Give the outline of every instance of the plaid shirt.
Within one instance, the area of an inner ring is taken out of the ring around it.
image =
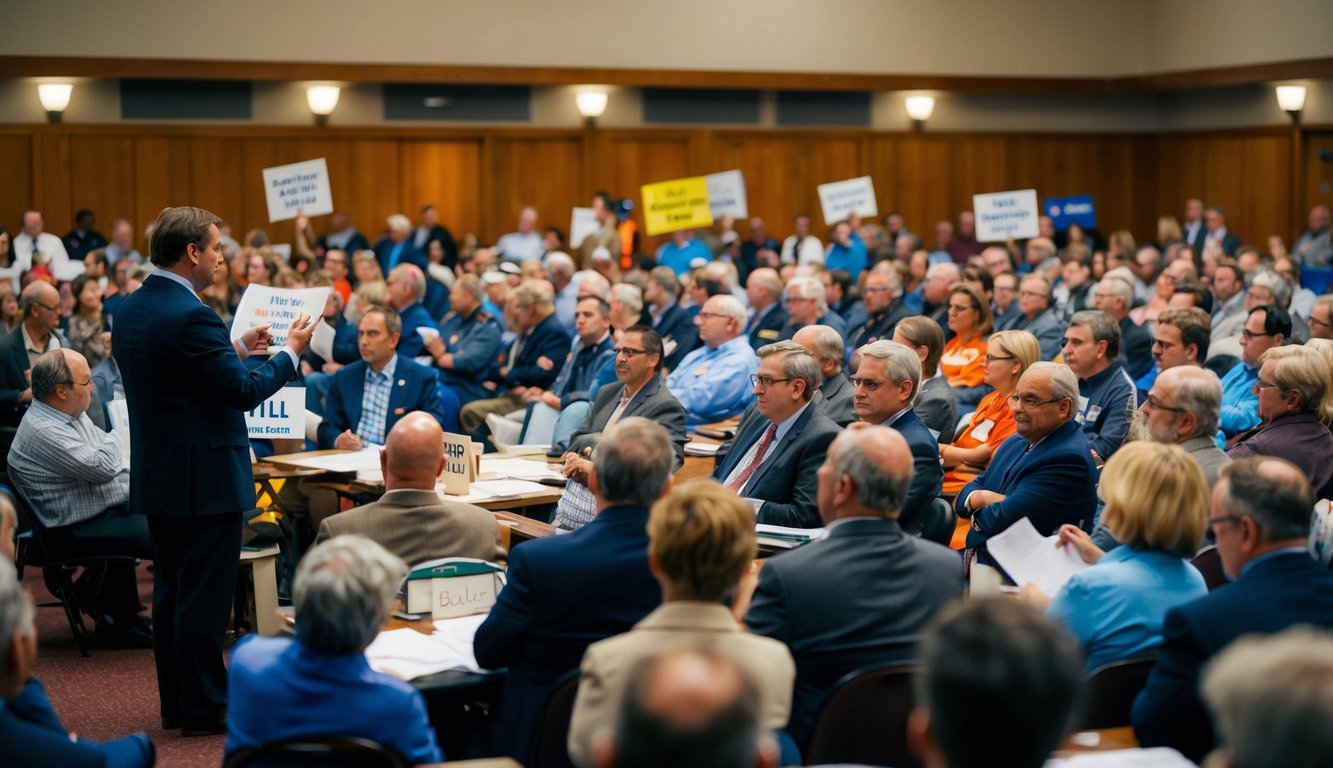
[[[356,433],[363,443],[384,444],[389,402],[396,366],[397,357],[395,354],[380,373],[376,373],[367,366],[362,402],[362,411]]]
[[[35,399],[21,422],[8,456],[9,466],[15,478],[37,508],[32,511],[46,527],[66,526],[93,518],[109,508],[126,504],[129,497],[129,471],[122,461],[120,441],[116,434],[103,432],[94,425],[85,413],[74,418]]]

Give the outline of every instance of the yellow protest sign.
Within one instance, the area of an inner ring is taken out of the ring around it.
[[[642,185],[641,189],[644,208],[645,228],[649,236],[672,232],[678,230],[705,227],[712,224],[706,177],[700,176]]]

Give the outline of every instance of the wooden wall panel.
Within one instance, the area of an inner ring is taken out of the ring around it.
[[[21,226],[23,212],[34,204],[33,177],[34,137],[26,134],[2,134],[0,138],[0,168],[4,168],[4,182],[0,184],[0,225],[11,231],[11,239]]]
[[[432,202],[437,208],[440,220],[455,234],[486,231],[482,203],[486,181],[481,172],[481,140],[450,141],[404,141],[400,146],[399,204],[402,212],[416,221],[421,206]]]
[[[582,141],[576,136],[545,139],[540,137],[502,137],[492,140],[489,201],[490,225],[487,241],[492,242],[501,235],[514,229],[519,209],[531,205],[538,210],[539,226],[556,226],[568,236],[571,208],[589,204],[581,190],[584,158]]]
[[[173,203],[191,205],[209,210],[229,223],[234,237],[239,241],[250,228],[267,226],[267,217],[249,221],[241,216],[245,206],[241,170],[244,143],[234,138],[191,138],[187,146],[189,174],[188,201]]]
[[[686,137],[654,137],[650,134],[627,133],[603,136],[596,151],[600,151],[599,164],[590,184],[594,191],[605,190],[615,196],[631,198],[637,202],[633,215],[641,233],[643,252],[650,253],[667,240],[667,236],[647,237],[644,227],[640,202],[640,187],[644,184],[688,176],[695,172],[690,169],[690,140]]]
[[[399,191],[401,177],[397,142],[382,140],[352,141],[348,159],[352,185],[346,199],[334,198],[335,207],[348,211],[352,216],[354,223],[372,245],[385,233],[387,217],[400,210]],[[461,235],[459,227],[453,222],[446,222],[453,233]]]
[[[1305,143],[1304,172],[1304,202],[1298,211],[1300,224],[1302,228],[1308,225],[1307,218],[1309,209],[1319,204],[1333,207],[1333,131],[1325,131],[1307,135]],[[1328,160],[1321,158],[1321,153],[1327,153]]]
[[[1158,210],[1180,217],[1186,198],[1200,197],[1208,204],[1220,205],[1226,212],[1228,229],[1248,244],[1265,249],[1268,235],[1282,233],[1287,238],[1292,208],[1291,193],[1290,135],[1285,132],[1248,132],[1240,134],[1171,135],[1158,138],[1158,163],[1156,169]]]
[[[70,141],[70,201],[75,210],[87,208],[95,212],[99,230],[109,235],[111,222],[120,216],[129,217],[135,215],[135,149],[133,137],[124,136],[98,137],[94,136],[73,136]],[[48,227],[61,236],[72,228],[72,218],[69,223],[51,222]]]

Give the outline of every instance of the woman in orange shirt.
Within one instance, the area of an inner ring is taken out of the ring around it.
[[[952,285],[948,299],[948,324],[954,335],[945,346],[940,363],[940,372],[954,391],[960,412],[964,413],[976,406],[989,389],[984,383],[985,373],[984,358],[987,352],[986,336],[994,329],[989,303],[972,287],[963,283]]]

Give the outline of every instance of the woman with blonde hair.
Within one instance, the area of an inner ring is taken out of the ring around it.
[[[363,250],[358,252],[353,256],[352,265],[352,271],[354,279],[354,284],[359,285],[366,283],[385,281],[378,258],[373,250]]]
[[[976,406],[988,390],[984,382],[985,374],[984,359],[987,353],[987,337],[993,329],[993,321],[989,303],[973,288],[962,282],[951,287],[948,297],[947,324],[956,335],[945,345],[940,363],[940,371],[954,391],[960,409],[965,411]]]
[[[1258,455],[1273,456],[1287,460],[1302,470],[1321,499],[1333,498],[1333,408],[1332,373],[1324,355],[1313,348],[1292,345],[1270,348],[1259,357],[1260,367],[1253,389],[1258,397],[1260,425],[1233,438],[1226,452],[1233,460]]]
[[[1183,240],[1183,232],[1180,225],[1175,217],[1170,215],[1159,216],[1157,224],[1157,237],[1156,242],[1159,250],[1163,249],[1172,244]]]
[[[1143,441],[1123,445],[1104,466],[1098,492],[1106,504],[1100,521],[1124,545],[1104,553],[1083,530],[1071,525],[1061,526],[1056,547],[1070,547],[1092,567],[1072,577],[1052,599],[1031,583],[1022,588],[1021,600],[1045,609],[1047,616],[1067,626],[1087,651],[1086,671],[1090,672],[1106,664],[1154,651],[1162,642],[1162,625],[1167,611],[1208,593],[1202,575],[1189,562],[1204,539],[1209,513],[1209,492],[1202,470],[1192,457],[1177,445]]]

